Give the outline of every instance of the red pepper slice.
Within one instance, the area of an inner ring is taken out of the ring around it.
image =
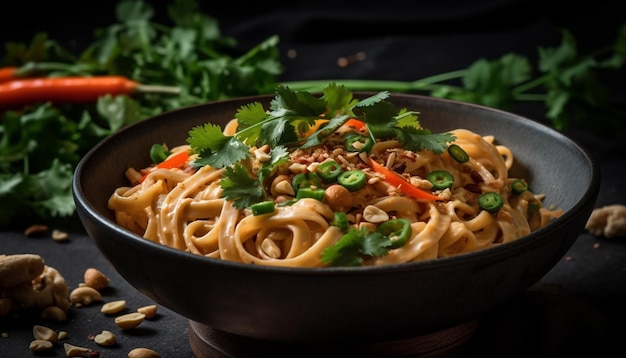
[[[170,157],[162,162],[157,164],[156,168],[162,169],[166,169],[179,168],[186,164],[189,158],[189,151],[185,150]],[[147,174],[146,174],[139,180],[140,183],[144,181]]]
[[[443,199],[433,194],[418,188],[412,185],[398,174],[386,167],[373,160],[370,160],[370,165],[373,170],[383,175],[385,181],[397,188],[409,196],[419,201],[442,201]]]

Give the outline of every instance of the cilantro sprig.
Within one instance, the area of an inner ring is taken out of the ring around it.
[[[218,124],[208,123],[192,128],[186,141],[199,158],[192,165],[199,166],[209,165],[217,169],[226,168],[220,183],[224,198],[234,201],[235,208],[247,208],[253,203],[267,199],[267,194],[264,190],[264,180],[269,177],[276,167],[286,161],[290,150],[311,148],[320,144],[351,118],[360,120],[372,129],[371,133],[391,133],[409,150],[430,150],[436,153],[444,152],[447,143],[456,139],[449,133],[432,134],[429,130],[422,128],[418,119],[418,113],[404,108],[399,110],[390,102],[386,101],[390,95],[386,90],[362,99],[357,99],[345,86],[330,83],[324,89],[320,98],[307,91],[294,91],[286,86],[278,85],[275,91],[276,95],[270,103],[270,108],[267,112],[259,101],[241,106],[235,114],[239,124],[238,132],[232,135],[226,135]],[[242,162],[251,157],[251,148],[269,145],[271,160],[264,162],[258,174],[254,176]],[[308,133],[320,119],[328,120],[326,124],[321,126],[311,134]]]
[[[352,228],[334,245],[330,246],[322,252],[321,261],[331,266],[361,266],[365,258],[374,257],[379,257],[387,255],[392,245],[391,238],[378,232],[373,232],[363,227],[360,229]]]

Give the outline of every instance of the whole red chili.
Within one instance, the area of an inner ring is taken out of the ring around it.
[[[6,82],[0,82],[0,109],[18,109],[26,105],[46,102],[59,103],[84,103],[96,101],[99,97],[107,94],[114,95],[131,95],[148,92],[176,94],[180,92],[179,88],[173,87],[144,85],[122,76],[101,76],[85,77],[75,76],[73,77],[52,77],[19,79]]]

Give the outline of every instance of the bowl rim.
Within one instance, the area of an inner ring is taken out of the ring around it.
[[[458,105],[496,113],[523,121],[534,129],[547,132],[558,137],[580,152],[589,164],[590,172],[589,185],[579,200],[552,223],[525,236],[502,245],[451,256],[415,262],[392,264],[376,266],[342,267],[291,267],[254,265],[207,257],[153,242],[122,227],[100,214],[88,200],[82,189],[83,168],[93,155],[110,141],[128,129],[181,112],[223,103],[238,102],[244,103],[273,98],[275,94],[263,94],[216,100],[166,111],[129,125],[103,139],[90,149],[78,163],[74,172],[72,186],[73,195],[78,209],[79,217],[88,216],[110,231],[117,233],[137,246],[146,246],[151,250],[156,250],[189,260],[209,263],[232,270],[263,272],[267,271],[274,274],[321,275],[335,275],[340,274],[361,275],[382,274],[416,269],[422,267],[437,268],[441,266],[448,267],[497,258],[512,256],[519,250],[534,245],[546,235],[556,230],[554,222],[571,221],[581,207],[599,192],[600,180],[599,166],[589,150],[569,136],[543,123],[515,113],[478,104],[417,94],[391,93],[391,97],[410,99],[415,98],[428,101]],[[366,96],[379,92],[365,91],[352,91],[355,96],[362,95]]]

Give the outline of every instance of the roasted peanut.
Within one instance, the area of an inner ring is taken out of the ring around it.
[[[99,291],[109,285],[110,279],[99,270],[95,268],[88,268],[84,274],[84,284],[89,287],[93,288]]]
[[[102,346],[111,346],[116,344],[116,339],[115,335],[111,332],[106,330],[104,330],[99,334],[97,334],[94,338],[94,342],[99,345]]]
[[[48,230],[48,227],[45,225],[35,224],[37,225],[32,225],[27,228],[24,232],[24,235],[27,236],[31,236],[42,233]]]
[[[53,349],[53,343],[46,340],[36,339],[30,342],[29,349],[34,352],[40,352],[49,351]]]
[[[52,231],[52,238],[54,241],[61,242],[67,241],[69,237],[68,233],[63,231],[57,230],[56,229]]]
[[[49,306],[45,308],[44,308],[41,313],[41,318],[48,319],[52,319],[61,322],[63,322],[67,320],[67,316],[66,312],[62,309],[56,306]]]
[[[95,289],[91,287],[87,286],[83,286],[74,289],[70,294],[70,302],[77,306],[88,305],[94,302],[98,302],[103,300],[101,294]]]
[[[369,222],[374,223],[378,223],[383,222],[389,220],[389,216],[386,212],[379,208],[373,205],[367,205],[364,210],[363,213],[363,219]]]
[[[155,316],[156,316],[157,310],[157,305],[147,305],[149,306],[144,306],[137,309],[137,312],[144,314],[147,319],[152,318]]]
[[[352,207],[353,203],[353,197],[349,190],[342,186],[343,185],[335,184],[329,186],[324,193],[324,202],[331,207],[334,211],[341,211],[346,212]]]
[[[34,327],[33,325],[33,335],[36,341],[37,340],[45,340],[54,343],[56,343],[58,339],[58,335],[56,331],[50,328],[43,326],[39,325],[35,325]]]
[[[124,300],[116,300],[118,301],[113,301],[103,304],[101,308],[101,312],[105,314],[109,314],[109,315],[118,313],[125,309],[126,307],[126,301]]]
[[[86,353],[88,353],[92,351],[88,348],[76,346],[68,343],[64,343],[63,346],[67,357],[84,357]]]
[[[159,358],[162,356],[161,355],[154,351],[150,349],[146,348],[135,348],[128,352],[128,358]]]
[[[131,329],[136,327],[143,322],[146,316],[143,313],[135,312],[119,316],[115,318],[115,324],[122,329],[126,330],[127,329]]]

